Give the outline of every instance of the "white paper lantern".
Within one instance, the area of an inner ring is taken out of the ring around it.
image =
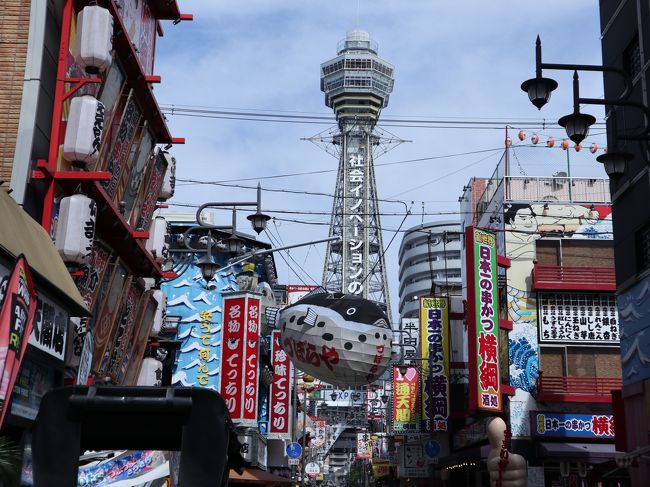
[[[155,386],[160,387],[162,384],[162,372],[163,366],[162,362],[150,357],[147,357],[143,359],[136,386]]]
[[[164,178],[163,183],[159,197],[162,200],[166,200],[174,196],[175,188],[175,179],[176,163],[176,159],[167,152],[162,152],[162,154],[165,159],[167,163],[167,167]]]
[[[103,104],[91,95],[82,95],[72,99],[66,129],[63,148],[63,155],[66,160],[80,166],[81,163],[92,164],[98,161],[100,153],[100,148],[105,118],[105,108]]]
[[[153,255],[155,260],[158,264],[162,264],[168,255],[168,245],[167,240],[168,230],[167,221],[161,216],[157,216],[152,220],[149,232],[149,238],[146,244],[146,249]]]
[[[55,237],[55,246],[64,261],[82,264],[86,263],[91,253],[94,240],[97,210],[96,203],[88,197],[82,194],[77,194],[63,198],[60,203],[58,222]]]
[[[387,316],[377,304],[371,301],[351,295],[323,293],[308,295],[294,304],[285,308],[280,312],[278,324],[281,330],[281,345],[297,368],[325,382],[335,385],[349,387],[367,384],[376,380],[388,367],[391,353],[392,333]]]
[[[85,68],[86,72],[92,74],[96,74],[106,69],[111,63],[112,38],[113,34],[113,18],[107,9],[96,5],[84,7],[77,17],[76,55],[75,57],[78,64]]]
[[[167,298],[165,293],[161,290],[153,290],[153,297],[157,303],[156,311],[154,317],[152,329],[150,335],[152,337],[157,337],[159,334],[165,321],[166,315]]]

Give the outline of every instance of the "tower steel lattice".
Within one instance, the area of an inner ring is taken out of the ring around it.
[[[338,132],[329,139],[339,157],[339,163],[329,236],[341,236],[341,241],[329,242],[323,273],[323,286],[330,291],[358,295],[384,304],[390,317],[390,303],[373,158],[373,154],[384,145],[381,132],[375,129],[382,108],[387,106],[394,82],[392,65],[378,57],[376,44],[365,30],[356,29],[349,32],[344,40],[339,43],[336,57],[321,65],[321,89],[325,94],[325,104],[334,110],[338,125]]]

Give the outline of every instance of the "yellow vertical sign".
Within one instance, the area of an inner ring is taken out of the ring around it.
[[[448,431],[449,403],[449,300],[445,297],[420,297],[420,322],[421,338],[420,342],[422,363],[422,432],[429,432]]]

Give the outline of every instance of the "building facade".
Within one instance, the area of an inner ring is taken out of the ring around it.
[[[405,232],[401,244],[398,257],[399,269],[399,313],[401,318],[419,318],[419,297],[432,294],[431,289],[441,295],[459,295],[461,291],[461,246],[460,223],[451,221],[425,223],[409,229]]]
[[[616,302],[612,231],[612,213],[606,180],[584,178],[507,176],[508,150],[493,175],[486,181],[483,193],[477,201],[475,220],[478,226],[496,236],[500,267],[497,283],[499,290],[499,334],[503,407],[512,436],[512,451],[523,455],[528,461],[529,486],[534,487],[587,478],[593,481],[610,481],[601,477],[615,470],[614,424],[611,391],[621,388],[621,370],[618,358],[621,333]],[[462,200],[469,200],[471,184],[466,187]],[[475,215],[465,215],[464,225],[470,225]],[[475,283],[467,282],[467,293],[473,292]]]
[[[621,173],[610,179],[612,205],[615,222],[614,231],[618,309],[621,320],[621,355],[623,382],[622,397],[623,405],[615,418],[623,433],[617,437],[618,449],[627,453],[620,460],[621,467],[628,467],[635,486],[646,485],[650,470],[650,465],[643,457],[650,449],[650,414],[648,408],[650,397],[650,366],[647,359],[650,352],[650,345],[645,337],[650,325],[650,301],[647,297],[650,284],[650,173],[648,168],[647,129],[641,142],[624,139],[627,127],[648,127],[641,110],[610,106],[608,116],[608,145],[632,156]],[[650,47],[650,14],[646,3],[639,1],[604,1],[600,2],[602,51],[603,65],[623,70],[629,78],[632,86],[627,100],[648,106],[647,88],[649,80],[648,54]],[[622,78],[610,73],[604,75],[604,93],[606,99],[617,99],[623,92]],[[616,119],[618,130],[613,124]]]

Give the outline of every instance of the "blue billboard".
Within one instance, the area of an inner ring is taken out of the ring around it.
[[[561,438],[589,438],[614,439],[614,419],[613,415],[605,414],[590,414],[549,412],[531,411],[531,431],[533,435],[538,437]]]

